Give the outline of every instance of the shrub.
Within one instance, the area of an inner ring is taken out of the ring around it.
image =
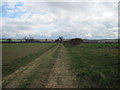
[[[69,44],[74,45],[79,45],[83,40],[79,38],[74,38],[67,41],[65,41],[63,42]]]

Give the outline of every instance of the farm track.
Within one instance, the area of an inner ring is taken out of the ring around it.
[[[46,88],[77,88],[77,82],[75,77],[72,73],[68,64],[67,65],[68,61],[66,60],[70,60],[69,59],[67,55],[67,52],[64,46],[61,44],[60,49],[60,51],[58,57],[55,62],[53,68],[51,72],[48,80],[48,85],[47,83]]]
[[[13,73],[9,75],[4,78],[3,79],[3,88],[77,88],[77,83],[76,78],[72,73],[70,68],[68,64],[69,58],[67,55],[67,52],[65,48],[62,44],[60,44],[50,49],[39,57],[34,60],[26,65],[26,66],[21,67]],[[47,65],[47,63],[50,63],[50,65]]]
[[[36,59],[29,63],[25,66],[21,67],[13,73],[9,75],[4,78],[3,79],[2,84],[3,82],[3,88],[18,88],[20,84],[25,82],[27,77],[33,73],[35,69],[36,68],[40,65],[38,64],[43,62],[41,61],[47,59],[47,56],[49,56],[55,52],[58,47],[58,45],[54,47],[49,50]]]

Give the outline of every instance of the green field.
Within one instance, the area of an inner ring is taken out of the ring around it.
[[[66,44],[45,43],[4,43],[2,48],[3,58],[2,63],[3,61],[3,87],[12,88],[43,88],[47,87],[49,88],[53,87],[62,88],[68,88],[72,87],[79,88],[117,88],[119,87],[118,83],[119,79],[118,70],[118,59],[119,61],[118,54],[118,44],[116,43],[83,43],[77,46],[73,46]]]
[[[77,77],[79,83],[79,87],[84,88],[98,87],[105,88],[103,87],[110,88],[117,88],[119,86],[118,83],[118,53],[118,44],[110,43],[82,43],[81,45],[77,46],[75,46],[65,45],[68,51],[71,58],[70,61],[70,65]]]

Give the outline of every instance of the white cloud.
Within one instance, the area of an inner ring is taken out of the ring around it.
[[[73,2],[71,2],[65,3],[67,2],[61,3],[47,3],[44,2],[40,3],[24,3],[23,6],[20,7],[19,5],[18,9],[20,11],[25,11],[27,12],[20,17],[18,18],[4,18],[3,27],[3,36],[6,37],[12,37],[10,38],[17,37],[21,37],[29,35],[35,36],[33,37],[37,38],[56,38],[60,36],[64,36],[64,38],[70,38],[75,37],[88,38],[117,38],[117,26],[118,24],[117,3],[113,2],[93,2],[95,3],[87,2],[88,3],[82,2],[77,3]],[[9,13],[16,12],[18,12],[15,10],[10,10]],[[12,7],[15,5],[12,5],[8,7]],[[13,37],[12,34],[11,36],[12,32],[14,32]],[[12,3],[7,3],[10,4]]]
[[[82,1],[87,2],[118,2],[120,0],[90,0],[92,1],[88,0],[4,0],[4,2],[84,2]]]
[[[92,34],[86,34],[85,36],[89,38],[91,38]]]

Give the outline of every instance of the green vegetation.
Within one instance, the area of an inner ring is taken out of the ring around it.
[[[78,82],[78,86],[81,88],[97,88],[95,87],[104,88],[117,88],[119,87],[118,82],[119,77],[118,72],[118,44],[114,43],[82,43],[81,45],[77,46],[73,46],[65,44],[65,46],[67,49],[69,53],[70,58],[70,64],[71,68],[76,75]]]
[[[3,83],[3,87],[7,87],[14,85],[17,80],[18,80],[18,85],[17,83],[15,87],[24,88],[34,88],[32,87],[40,88],[44,88],[48,82],[50,74],[54,65],[56,65],[56,60],[58,60],[57,58],[61,57],[60,61],[61,60],[65,60],[69,64],[71,69],[75,75],[77,79],[78,84],[77,82],[79,88],[119,88],[119,78],[120,74],[118,72],[118,66],[119,62],[118,51],[119,45],[116,43],[80,43],[82,44],[76,46],[68,44],[64,44],[65,48],[61,48],[61,44],[47,43],[14,43],[5,44],[4,42],[3,47],[3,77],[4,77],[10,74],[13,78],[14,79],[9,78]],[[22,68],[19,68],[24,66],[28,66],[28,70],[23,70],[24,73],[18,72],[18,75],[13,73],[13,72]],[[34,63],[29,65],[28,63],[32,61],[36,61]],[[66,49],[67,51],[63,53],[59,51],[65,51]],[[58,77],[58,82],[59,84],[60,80]],[[58,67],[58,71],[59,69],[61,67]]]
[[[35,44],[33,43],[29,44],[31,43],[25,44],[20,43],[22,44],[17,43],[19,44],[15,43],[17,44],[3,44],[3,68],[2,70],[3,74],[3,77],[9,74],[10,74],[16,70],[20,67],[25,65],[31,61],[38,57],[42,54],[56,45],[57,44]],[[4,57],[8,57],[6,58],[4,58]]]

